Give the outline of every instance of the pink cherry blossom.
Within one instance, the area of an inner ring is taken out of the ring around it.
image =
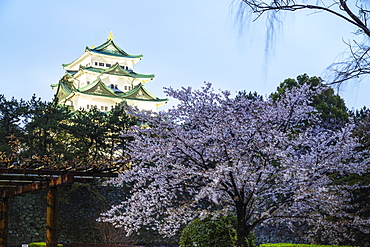
[[[167,236],[171,236],[192,219],[210,214],[236,214],[238,222],[237,232],[239,239],[238,245],[243,246],[243,240],[255,226],[282,222],[293,227],[292,223],[305,224],[312,233],[320,234],[323,238],[332,237],[333,241],[352,237],[346,230],[348,224],[359,230],[368,231],[369,220],[355,217],[346,211],[350,197],[343,185],[333,185],[332,174],[343,175],[363,172],[366,168],[365,155],[354,151],[360,144],[351,136],[353,125],[349,124],[337,131],[325,129],[315,108],[309,105],[309,96],[321,92],[321,88],[310,89],[306,86],[292,89],[278,101],[258,99],[248,99],[244,97],[232,97],[228,91],[218,93],[213,91],[211,84],[207,83],[199,91],[184,87],[180,90],[166,89],[166,93],[179,101],[178,105],[169,110],[155,114],[140,112],[133,113],[145,124],[133,128],[129,135],[134,137],[128,148],[129,158],[126,162],[132,164],[132,169],[124,172],[112,183],[132,186],[130,197],[103,214],[100,219],[125,228],[128,234],[148,226]],[[338,217],[337,221],[327,221],[328,216]]]

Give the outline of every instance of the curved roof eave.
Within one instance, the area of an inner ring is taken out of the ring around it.
[[[147,102],[157,103],[159,106],[167,103],[168,101],[168,99],[155,99],[151,100],[147,99],[142,99],[125,97],[109,95],[103,95],[99,94],[87,93],[80,91],[78,91],[76,90],[66,97],[58,101],[61,103],[65,102],[73,97],[73,96],[78,95],[86,95],[90,96],[107,98],[114,99],[119,101],[126,100],[134,101]]]
[[[107,41],[100,45],[94,48],[86,48],[93,52],[102,53],[108,55],[115,56],[119,56],[136,59],[140,59],[144,56],[142,55],[131,55],[126,52],[117,45],[115,43],[112,39],[108,39]],[[116,51],[109,50],[111,49],[105,49],[110,46],[113,46],[115,50]]]
[[[114,65],[106,69],[91,67],[87,67],[80,65],[80,69],[83,70],[94,73],[101,74],[108,74],[116,76],[124,76],[133,78],[138,79],[143,79],[154,80],[152,79],[156,76],[153,74],[146,75],[133,72],[126,71],[125,69],[121,68],[119,64],[117,63]],[[110,73],[108,73],[116,69],[117,69],[123,74]]]
[[[77,61],[81,60],[87,56],[91,54],[91,53],[92,52],[88,51],[88,47],[86,47],[84,53],[79,57],[70,63],[68,64],[62,64],[63,68],[64,69],[68,70],[72,68],[71,67],[75,65]]]
[[[123,100],[123,98],[119,96],[109,95],[98,94],[88,93],[80,91],[78,92],[77,93],[77,94],[86,95],[97,97],[101,97],[106,98],[116,99]]]
[[[98,94],[85,92],[93,88],[99,84],[102,87],[111,95],[107,95],[107,96],[116,97],[121,97],[118,95],[110,88],[101,81],[100,77],[98,77],[94,82],[83,87],[78,89],[77,91],[81,93],[93,95],[104,95],[102,94]]]
[[[120,99],[129,100],[138,101],[153,102],[157,102],[157,103],[161,102],[165,103],[168,102],[168,99],[159,99],[159,98],[151,100],[147,99],[130,98],[127,97],[123,97]]]
[[[144,86],[144,85],[140,83],[141,84],[139,84],[132,89],[130,91],[126,92],[125,96],[122,97],[133,95],[131,94],[133,94],[140,90],[140,89],[144,91],[148,96],[154,99],[160,99],[154,95],[147,90]]]
[[[63,104],[68,100],[72,98],[76,93],[77,92],[72,91],[74,92],[72,92],[68,95],[62,99],[61,98],[58,102],[58,104]]]
[[[144,101],[161,102],[166,102],[169,100],[167,99],[161,99],[157,97],[151,93],[140,83],[132,89],[121,96],[123,98],[133,100]],[[129,97],[133,95],[139,90],[143,90],[148,96],[152,98],[153,99],[147,99],[133,98]]]
[[[93,53],[99,54],[100,55],[104,55],[110,57],[120,57],[130,59],[137,60],[141,60],[143,56],[144,55],[128,55],[130,56],[116,54],[112,53],[105,52],[95,51],[89,48],[89,51]]]
[[[146,75],[137,73],[132,71],[133,72],[127,71],[129,70],[124,69],[120,66],[118,62],[111,66],[111,67],[106,69],[102,69],[102,73],[108,73],[112,71],[117,70],[123,74],[129,77],[136,78],[151,78],[151,79],[155,77],[155,75],[153,74]]]

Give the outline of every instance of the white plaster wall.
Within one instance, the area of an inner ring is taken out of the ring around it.
[[[91,82],[90,83],[90,84],[94,82],[97,78],[99,74],[95,73],[86,73],[85,85],[87,85],[87,81]]]
[[[98,110],[106,111],[107,108],[108,112],[110,110],[114,107],[121,102],[121,100],[107,97],[92,96],[88,95],[78,94],[76,95],[70,99],[73,103],[74,109],[77,110],[82,108],[88,111],[87,106],[88,104],[90,109],[94,104],[98,109]],[[134,106],[141,110],[147,110],[155,112],[157,111],[156,103],[152,102],[141,101],[131,100],[126,100],[127,104],[131,106]],[[103,106],[103,110],[101,109],[102,105]]]
[[[82,108],[88,111],[87,106],[88,105],[89,105],[91,109],[92,105],[95,105],[100,111],[102,106],[103,106],[103,112],[104,110],[105,112],[106,106],[108,111],[110,110],[120,102],[120,100],[112,98],[95,96],[84,95],[82,94],[77,94],[73,99],[74,105],[74,109],[76,110]]]
[[[105,74],[106,75],[102,75],[101,79],[105,85],[110,86],[111,84],[116,85],[117,85],[118,89],[119,89],[123,92],[127,91],[129,90],[125,90],[125,86],[132,86],[132,78],[119,76],[115,76],[109,75],[109,76]],[[138,83],[134,84],[135,85]]]
[[[91,55],[87,54],[89,53],[84,53],[78,58],[74,61],[73,61],[71,65],[67,66],[66,69],[71,70],[79,70],[79,66],[81,65],[85,66],[91,62]]]
[[[94,55],[91,59],[91,66],[95,67],[104,68],[108,68],[105,64],[108,63],[112,66],[118,62],[120,66],[127,66],[130,68],[128,69],[133,69],[133,65],[140,61],[139,59],[132,59],[121,57],[114,57],[98,55]],[[104,63],[104,65],[105,66],[101,66],[100,67],[99,62]],[[98,62],[98,65],[95,65],[95,62]]]
[[[76,88],[80,88],[84,86],[86,86],[86,73],[83,73],[78,76],[79,77],[74,78],[74,85]]]
[[[134,106],[141,110],[144,110],[156,112],[157,111],[156,104],[157,103],[151,102],[141,101],[131,100],[127,100],[127,104],[131,106]]]

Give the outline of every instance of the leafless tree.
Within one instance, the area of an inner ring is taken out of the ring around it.
[[[136,244],[137,240],[135,235],[126,236],[127,232],[122,228],[117,228],[113,225],[109,223],[105,222],[96,222],[96,229],[97,229],[104,244]]]
[[[241,0],[240,5],[240,17],[251,17],[255,20],[259,18],[263,15],[267,15],[269,21],[268,25],[270,30],[274,30],[274,25],[281,21],[281,16],[278,15],[282,12],[292,12],[302,10],[311,10],[314,12],[325,12],[336,16],[346,21],[354,26],[359,39],[364,38],[360,41],[357,40],[345,42],[348,46],[349,52],[348,56],[342,60],[329,66],[329,74],[328,83],[335,84],[339,84],[350,79],[358,78],[370,74],[370,48],[369,44],[370,36],[370,28],[368,22],[370,15],[370,9],[368,8],[369,0],[357,0],[348,2],[347,0],[273,0],[269,1],[259,0]]]

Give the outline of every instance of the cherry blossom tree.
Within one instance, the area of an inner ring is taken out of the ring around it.
[[[309,105],[309,95],[320,93],[320,88],[310,89],[306,86],[291,89],[278,100],[244,97],[233,97],[226,91],[219,93],[214,92],[209,83],[200,90],[185,88],[180,90],[166,89],[168,95],[179,100],[179,104],[170,110],[156,114],[144,113],[135,113],[145,125],[133,127],[130,135],[135,138],[129,145],[130,162],[133,168],[125,172],[112,183],[131,186],[131,196],[120,204],[113,207],[101,216],[100,220],[112,223],[118,227],[124,227],[128,233],[149,226],[168,236],[175,234],[181,227],[192,219],[212,214],[236,214],[237,220],[238,246],[247,246],[244,240],[257,225],[272,224],[278,222],[284,222],[289,225],[293,222],[300,222],[308,226],[311,231],[319,232],[323,238],[330,237],[334,240],[349,237],[347,233],[340,232],[348,221],[362,231],[369,222],[363,219],[353,218],[345,209],[348,193],[339,185],[333,184],[333,178],[351,173],[360,173],[366,168],[358,153],[353,150],[359,145],[351,135],[353,126],[349,124],[337,131],[322,128],[316,109]],[[335,217],[336,221],[327,221],[331,218]]]

